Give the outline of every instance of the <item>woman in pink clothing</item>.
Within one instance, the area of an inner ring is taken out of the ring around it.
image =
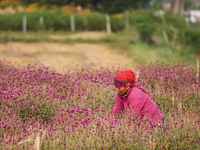
[[[126,110],[124,111],[129,114],[129,116],[134,118],[139,117],[143,120],[149,120],[152,125],[156,125],[162,123],[160,122],[164,122],[164,118],[157,108],[156,104],[151,100],[147,92],[140,86],[136,86],[135,81],[135,76],[132,70],[126,70],[121,72],[120,72],[116,75],[115,80],[115,85],[118,93],[116,97],[115,104],[111,112],[113,114],[119,115],[119,114],[122,110]]]

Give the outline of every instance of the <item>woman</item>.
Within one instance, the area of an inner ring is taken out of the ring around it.
[[[122,110],[126,110],[124,111],[129,114],[129,116],[134,118],[139,117],[143,120],[147,120],[151,122],[151,124],[155,125],[160,123],[164,121],[163,115],[159,111],[157,108],[156,104],[151,100],[148,94],[142,87],[138,86],[136,86],[135,81],[135,76],[132,70],[126,70],[121,72],[120,72],[116,75],[115,79],[115,83],[116,89],[118,93],[116,97],[115,104],[111,112],[112,114],[116,114],[117,116]]]

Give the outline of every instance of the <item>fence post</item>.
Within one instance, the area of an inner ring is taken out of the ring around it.
[[[40,17],[39,22],[40,22],[40,26],[43,26],[43,21],[44,23],[43,17]]]
[[[125,12],[125,17],[126,19],[125,24],[126,26],[125,27],[128,32],[129,28],[129,11],[127,9]]]
[[[27,30],[27,20],[25,15],[23,18],[23,32],[25,33]]]
[[[43,30],[44,28],[43,29],[44,25],[43,26],[44,21],[43,17],[40,17],[39,20],[40,25],[40,29]]]
[[[71,28],[71,31],[74,32],[75,30],[75,21],[73,13],[72,15],[70,15]]]
[[[106,24],[107,34],[110,35],[111,33],[111,29],[110,18],[108,14],[106,14]]]

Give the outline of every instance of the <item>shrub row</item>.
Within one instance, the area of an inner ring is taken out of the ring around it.
[[[39,10],[32,13],[30,12],[18,12],[14,14],[10,15],[0,15],[0,30],[6,30],[21,31],[22,29],[22,24],[23,16],[27,16],[27,26],[28,30],[40,30],[41,28],[40,24],[39,23],[39,18],[42,17],[44,18],[44,28],[48,30],[48,29],[55,30],[70,30],[70,15],[68,14],[63,14],[62,10],[45,10],[39,11]],[[75,14],[75,22],[76,30],[105,30],[106,28],[106,23],[105,14],[97,12],[94,12],[90,13],[79,13]],[[129,18],[130,20],[130,25],[136,26],[138,24],[153,24],[153,26],[158,27],[156,26],[162,27],[163,23],[161,18],[155,16],[155,10],[146,10],[140,9],[142,10],[132,10],[131,9]],[[113,31],[123,30],[125,27],[125,15],[121,15],[121,17],[118,17],[114,15],[110,15],[111,27]],[[166,26],[172,25],[177,28],[185,28],[185,23],[183,19],[182,18],[178,18],[174,17],[170,12],[165,15],[165,18],[168,25]]]
[[[55,10],[53,11],[45,10],[43,11],[37,11],[33,13],[22,12],[18,12],[14,14],[10,15],[0,15],[0,30],[5,30],[20,31],[22,30],[22,26],[23,16],[27,16],[27,30],[37,31],[43,28],[47,30],[54,30],[52,31],[61,30],[69,31],[71,30],[70,23],[70,15],[68,14],[63,14],[61,10]],[[75,24],[76,30],[105,30],[106,28],[106,24],[105,15],[101,13],[95,12],[88,14],[84,14],[78,13],[80,14],[75,14]],[[124,29],[125,24],[124,19],[124,17],[120,18],[117,17],[112,15],[111,17],[110,15],[111,27],[113,31],[115,31]],[[40,16],[44,18],[44,23],[42,28],[40,25],[39,20]]]

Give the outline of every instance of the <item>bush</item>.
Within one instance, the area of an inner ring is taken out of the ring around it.
[[[24,14],[25,13],[18,12],[20,13],[16,13],[12,15],[0,15],[0,30],[19,30],[17,31],[21,30],[22,32],[22,22]]]
[[[111,16],[110,18],[111,24],[111,28],[114,32],[119,31],[125,29],[125,18],[123,17],[119,18],[115,16]]]
[[[87,21],[87,29],[90,30],[105,30],[106,28],[106,22],[105,15],[100,13],[94,12],[96,13],[93,13],[86,15]]]
[[[155,19],[157,19],[154,15],[154,11],[152,10],[138,10],[136,11],[131,11],[130,16],[130,24],[134,26],[138,29],[140,36],[141,41],[146,42],[151,42],[151,37],[156,30],[156,26],[158,21]]]
[[[191,45],[193,48],[195,54],[199,57],[200,53],[200,41],[199,43],[200,39],[200,35],[199,37],[200,33],[200,29],[188,29],[187,31],[186,29],[185,35],[186,39],[186,43],[187,45]]]
[[[22,31],[22,26],[23,16],[27,16],[27,30],[30,31],[35,31],[39,30],[43,28],[47,30],[51,30],[56,31],[60,30],[71,31],[70,16],[69,14],[63,14],[62,10],[51,10],[53,11],[48,10],[44,10],[40,11],[39,10],[32,13],[28,12],[18,12],[14,14],[6,15],[0,15],[0,30]],[[78,13],[74,15],[75,19],[75,26],[76,30],[105,30],[106,28],[106,22],[105,15],[101,13],[95,12],[93,12],[89,14],[84,14]],[[123,18],[118,18],[114,16],[111,16],[111,26],[112,30],[116,31],[123,30],[125,22]],[[40,16],[44,18],[44,24],[42,28],[39,21]]]
[[[139,32],[141,41],[150,43],[151,42],[151,38],[156,29],[156,27],[154,25],[146,23],[138,23],[136,26]]]
[[[174,28],[178,28],[180,30],[185,30],[187,27],[187,23],[186,23],[184,18],[182,17],[178,17],[173,15],[173,12],[169,11],[170,12],[166,12],[165,15],[165,19],[167,24],[176,27]]]
[[[51,11],[46,10],[41,13],[41,17],[42,15],[44,19],[44,25],[45,29],[50,30],[55,30],[53,31],[60,30],[70,30],[70,16],[67,14],[63,14],[61,10],[55,10],[51,12]]]
[[[153,10],[146,10],[141,9],[137,10],[134,10],[130,11],[130,25],[136,26],[138,23],[145,23],[154,24],[158,22],[158,19],[154,14],[155,11]]]

